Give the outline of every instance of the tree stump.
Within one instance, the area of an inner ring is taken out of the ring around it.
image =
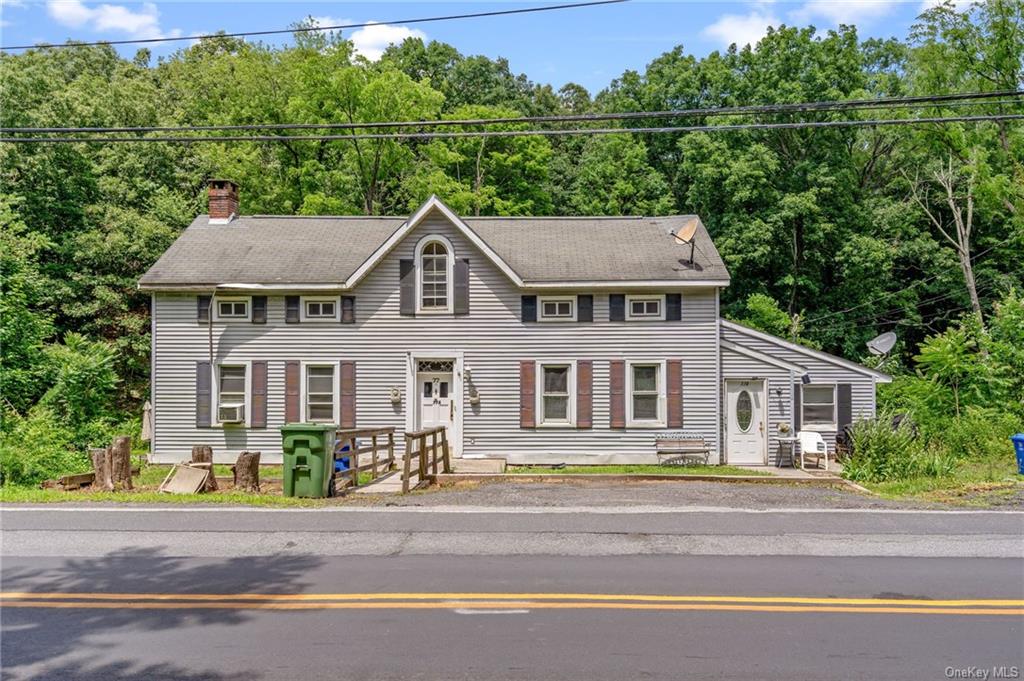
[[[210,472],[205,485],[205,491],[210,492],[217,491],[218,488],[213,468],[213,451],[211,446],[205,445],[194,445],[192,448],[191,463],[208,463]]]
[[[111,475],[110,459],[107,448],[91,448],[89,452],[92,463],[94,474],[94,479],[92,486],[94,490],[111,491],[114,489]]]
[[[260,452],[243,451],[238,457],[236,463],[233,467],[234,481],[234,487],[243,491],[259,493],[259,474]]]
[[[124,489],[129,490],[133,489],[131,470],[131,438],[127,436],[117,436],[108,450],[111,483],[114,489]]]

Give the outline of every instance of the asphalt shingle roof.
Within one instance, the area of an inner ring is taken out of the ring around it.
[[[198,216],[140,280],[140,286],[211,286],[228,283],[289,284],[339,284],[345,281],[374,251],[406,222],[408,217],[329,217],[241,216],[226,224],[209,224],[208,216]],[[695,266],[688,265],[689,247],[677,243],[670,234],[688,222],[698,219],[694,215],[651,218],[633,217],[469,217],[462,220],[527,283],[588,281],[694,280],[727,282],[729,274],[702,223],[696,233]]]

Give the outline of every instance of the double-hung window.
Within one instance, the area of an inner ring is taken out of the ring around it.
[[[640,321],[649,320],[665,320],[665,296],[627,296],[626,305],[627,319]]]
[[[339,321],[339,305],[337,297],[302,297],[302,321]]]
[[[450,274],[451,256],[445,244],[440,241],[430,241],[422,247],[419,259],[419,274],[420,292],[419,305],[420,311],[429,312],[446,312],[451,310]]]
[[[629,409],[628,420],[632,426],[664,427],[665,423],[665,363],[637,361],[628,363],[628,382],[629,386],[628,403]]]
[[[219,320],[230,320],[251,321],[250,298],[226,298],[216,297],[216,318]]]
[[[220,364],[217,368],[217,422],[222,423],[240,423],[245,421],[246,412],[247,380],[247,374],[248,366],[244,364]]]
[[[835,403],[836,385],[820,385],[808,384],[802,385],[801,416],[801,422],[803,426],[809,426],[834,429],[836,425],[836,414]]]
[[[335,365],[306,365],[305,370],[305,421],[312,422],[332,423],[336,422],[336,400],[337,390]]]
[[[577,315],[576,296],[553,296],[551,297],[541,297],[539,301],[540,314],[538,318],[542,321],[577,321]]]
[[[538,393],[540,418],[541,425],[570,425],[574,424],[575,379],[573,363],[543,363],[538,365],[540,389]]]

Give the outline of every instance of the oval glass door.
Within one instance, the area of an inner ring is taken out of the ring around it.
[[[746,390],[742,390],[737,396],[735,409],[738,428],[743,432],[747,432],[750,428],[753,414],[751,394]]]

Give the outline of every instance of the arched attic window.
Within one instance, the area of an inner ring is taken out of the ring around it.
[[[431,236],[425,238],[420,244],[417,250],[418,311],[427,313],[434,312],[444,313],[452,311],[453,254],[450,242],[439,236]]]

